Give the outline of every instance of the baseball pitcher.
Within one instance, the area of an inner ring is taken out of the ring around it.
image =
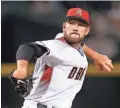
[[[24,97],[25,100],[23,104],[22,108],[70,108],[72,107],[72,103],[77,93],[81,90],[85,76],[88,66],[88,62],[86,56],[86,55],[93,59],[94,59],[96,65],[100,68],[110,71],[113,67],[110,59],[105,56],[101,55],[84,45],[83,45],[82,41],[88,34],[90,30],[89,21],[89,14],[87,11],[80,8],[72,8],[68,10],[65,21],[62,28],[63,30],[63,34],[55,39],[52,40],[40,41],[33,42],[20,45],[16,54],[17,64],[17,69],[11,72],[10,77],[11,82],[14,84],[16,90],[20,96]],[[30,76],[27,76],[27,71],[29,62],[34,58],[35,58],[37,59],[36,64],[34,70]],[[97,55],[97,58],[96,56],[92,55]]]

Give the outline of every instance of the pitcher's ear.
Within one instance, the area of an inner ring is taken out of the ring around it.
[[[89,35],[88,34],[90,31],[90,27],[87,27],[85,35]]]
[[[65,27],[65,23],[64,21],[62,28],[64,31]]]

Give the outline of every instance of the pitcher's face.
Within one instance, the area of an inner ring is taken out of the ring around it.
[[[73,21],[73,19],[69,19],[67,22],[63,23],[63,30],[64,36],[67,41],[71,43],[79,43],[84,39],[87,34],[88,36],[89,30],[90,32],[90,27],[85,24],[84,23],[74,19]]]

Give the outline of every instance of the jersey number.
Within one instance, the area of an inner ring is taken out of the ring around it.
[[[86,68],[79,68],[79,71],[77,67],[73,67],[68,77],[70,79],[71,79],[75,76],[75,80],[81,80],[82,77]],[[77,72],[77,70],[78,70],[78,71]],[[77,75],[75,75],[75,74],[76,74]]]

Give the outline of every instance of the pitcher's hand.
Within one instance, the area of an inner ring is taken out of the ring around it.
[[[108,56],[100,54],[99,54],[95,57],[94,62],[96,66],[100,71],[104,71],[111,72],[114,67],[112,63],[112,61],[109,57],[108,59]]]

